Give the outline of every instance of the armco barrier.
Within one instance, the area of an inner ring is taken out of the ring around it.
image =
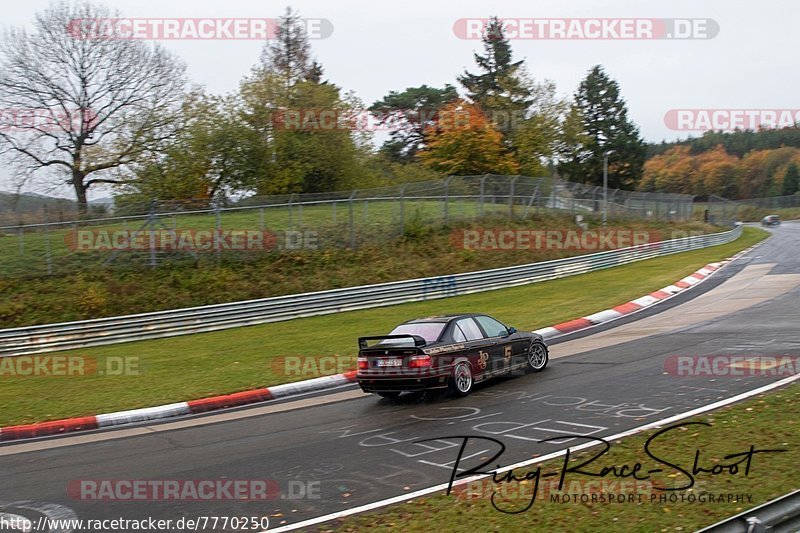
[[[713,234],[689,237],[561,259],[516,266],[430,278],[425,278],[197,307],[64,323],[40,325],[0,330],[0,357],[30,354],[206,332],[346,311],[441,298],[521,285],[580,274],[660,256],[727,243],[739,237],[742,230],[740,225],[731,230]]]

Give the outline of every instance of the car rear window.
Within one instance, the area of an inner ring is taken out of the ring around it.
[[[432,342],[437,341],[445,325],[445,322],[427,322],[425,323],[421,323],[403,324],[398,326],[390,332],[390,335],[397,335],[404,334],[417,335],[423,338],[428,342]]]

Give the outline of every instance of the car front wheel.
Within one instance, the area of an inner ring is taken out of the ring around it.
[[[538,341],[533,341],[529,349],[527,356],[528,366],[528,370],[532,372],[538,372],[543,370],[546,366],[549,360],[549,356],[547,348],[544,344]]]
[[[455,365],[450,382],[450,388],[453,393],[459,396],[467,396],[472,390],[474,382],[471,369],[468,363],[462,361]]]

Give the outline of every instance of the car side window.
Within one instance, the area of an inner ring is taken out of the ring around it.
[[[459,324],[454,324],[453,331],[453,340],[456,342],[464,342],[466,341],[466,337],[464,333],[458,325]]]
[[[483,334],[480,329],[477,325],[472,318],[465,318],[460,320],[456,324],[461,330],[464,334],[468,341],[483,339]]]
[[[500,322],[488,316],[478,316],[474,318],[482,327],[488,337],[499,337],[508,335],[508,329]]]

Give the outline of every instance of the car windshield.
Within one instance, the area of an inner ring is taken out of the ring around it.
[[[445,325],[445,322],[423,322],[421,323],[412,323],[402,324],[393,329],[390,333],[390,335],[397,335],[404,334],[417,335],[423,338],[428,342],[432,342],[437,341]]]

